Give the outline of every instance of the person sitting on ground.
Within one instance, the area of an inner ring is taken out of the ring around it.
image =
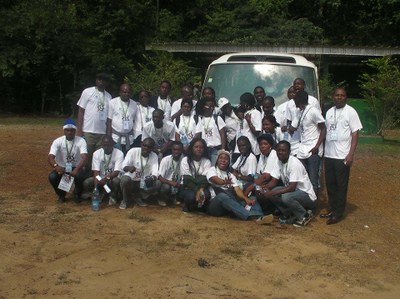
[[[139,93],[139,102],[136,116],[135,121],[134,133],[136,134],[134,136],[135,140],[133,146],[136,147],[140,147],[142,140],[142,134],[144,126],[148,123],[152,121],[152,114],[155,109],[153,107],[149,106],[149,101],[150,97],[149,93],[145,90],[141,90]]]
[[[169,198],[173,205],[180,204],[177,200],[177,196],[179,196],[179,190],[181,186],[180,164],[183,158],[183,146],[181,142],[177,141],[173,141],[171,146],[172,154],[165,157],[161,160],[159,167],[159,176],[158,178],[161,183],[158,201],[159,206],[166,206],[166,198]]]
[[[180,167],[180,173],[183,179],[183,186],[181,186],[180,194],[184,200],[183,211],[187,212],[195,210],[201,210],[206,196],[201,194],[204,193],[208,184],[206,174],[207,170],[212,166],[209,158],[206,141],[196,136],[191,142],[188,149],[187,156],[182,159]]]
[[[142,140],[151,137],[155,142],[155,152],[157,153],[160,160],[165,156],[169,155],[171,152],[171,144],[175,139],[175,127],[173,123],[169,121],[164,121],[164,112],[160,109],[155,109],[152,114],[152,121],[148,122],[144,127],[142,135]]]
[[[75,135],[77,128],[75,121],[71,119],[67,119],[63,126],[64,136],[55,139],[52,144],[48,156],[48,162],[54,168],[48,177],[49,181],[58,197],[56,202],[61,203],[65,202],[66,191],[60,190],[58,187],[64,175],[74,178],[75,190],[75,201],[80,202],[83,189],[83,182],[87,176],[85,168],[88,158],[86,141],[81,137]]]
[[[205,204],[205,210],[207,214],[218,217],[231,213],[241,220],[256,219],[260,218],[259,222],[265,222],[268,218],[263,219],[263,213],[261,207],[255,199],[251,199],[243,194],[242,190],[239,186],[236,178],[233,174],[229,172],[230,158],[230,152],[223,150],[218,151],[217,160],[215,167],[211,167],[207,172],[207,179],[211,186],[210,189],[210,201]]]
[[[227,99],[223,97],[218,100],[218,105],[220,109],[220,115],[221,117],[224,121],[226,125],[227,146],[226,149],[231,152],[233,152],[235,148],[236,136],[240,121],[239,119],[233,111],[232,105],[230,104],[228,99]]]
[[[226,143],[226,131],[225,129],[226,125],[220,116],[212,114],[215,109],[215,101],[209,98],[203,98],[196,104],[196,114],[199,118],[196,129],[196,137],[202,138],[206,141],[208,153],[211,158],[211,162],[215,163],[218,150],[225,149]]]
[[[181,108],[182,114],[174,120],[175,128],[175,140],[180,141],[183,145],[185,154],[191,141],[195,136],[196,132],[196,128],[198,120],[198,115],[193,115],[192,111],[193,107],[193,101],[189,99],[183,99],[181,102]]]
[[[137,106],[136,102],[130,99],[131,93],[131,89],[129,84],[122,84],[119,91],[120,96],[112,99],[109,105],[109,110],[107,122],[107,135],[111,135],[115,143],[115,147],[121,150],[125,154],[132,147],[134,140],[134,126],[135,120],[137,113]]]
[[[135,203],[142,208],[148,205],[142,200],[147,198],[152,194],[159,190],[160,184],[157,179],[158,175],[158,157],[153,151],[156,142],[151,138],[147,136],[142,142],[141,148],[133,148],[129,150],[123,162],[124,175],[122,176],[120,185],[123,198],[119,207],[121,209],[126,209],[129,205],[130,201],[130,197],[133,193]]]
[[[239,186],[245,191],[249,186],[249,185],[253,183],[254,179],[257,169],[257,160],[255,156],[251,150],[251,145],[249,139],[245,136],[240,136],[237,141],[238,146],[240,154],[239,158],[235,162],[232,167],[232,174],[237,178]]]
[[[274,147],[275,149],[276,144],[280,141],[284,139],[284,137],[282,131],[281,131],[274,115],[270,114],[263,118],[262,123],[263,134],[268,134],[272,136],[274,141],[273,149]]]
[[[123,152],[114,147],[114,142],[111,136],[105,135],[102,140],[102,147],[93,153],[92,168],[93,176],[84,180],[84,188],[85,192],[92,192],[96,188],[103,193],[102,199],[107,198],[109,199],[108,204],[112,205],[116,204],[117,200],[120,196],[120,174],[123,170],[122,165],[124,158]]]
[[[316,199],[317,199],[307,173],[302,163],[295,157],[290,155],[290,143],[284,140],[279,142],[276,149],[279,161],[275,168],[271,174],[272,179],[265,187],[257,192],[261,197],[267,198],[282,212],[281,222],[292,224],[297,227],[303,227],[307,225],[312,218],[316,207]],[[278,180],[282,180],[284,186],[278,186]]]

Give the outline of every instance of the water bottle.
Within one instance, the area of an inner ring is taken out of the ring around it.
[[[200,194],[200,200],[197,205],[199,209],[200,208],[203,206],[205,199],[205,195],[204,191],[201,191]]]
[[[288,131],[285,131],[283,135],[283,139],[287,141],[289,140],[289,135]]]
[[[144,190],[148,190],[147,189],[145,182],[145,178],[142,176],[140,180],[140,189]]]
[[[101,200],[100,199],[100,194],[99,190],[95,187],[95,188],[92,195],[92,204],[91,204],[93,212],[94,211],[99,211],[100,209]]]

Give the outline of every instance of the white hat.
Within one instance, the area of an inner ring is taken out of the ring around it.
[[[218,107],[221,108],[227,104],[229,104],[229,100],[227,98],[223,97],[221,97],[218,101]]]

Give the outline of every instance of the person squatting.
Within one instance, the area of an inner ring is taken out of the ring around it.
[[[320,189],[320,177],[323,161],[329,208],[318,215],[329,225],[337,223],[342,220],[345,214],[349,176],[362,124],[356,111],[347,104],[347,94],[345,88],[336,88],[332,96],[334,104],[323,117],[318,99],[306,94],[304,80],[297,77],[287,91],[287,101],[277,107],[273,97],[266,95],[262,87],[256,87],[253,93],[247,92],[240,96],[240,104],[234,108],[225,97],[216,99],[214,90],[209,87],[204,89],[200,98],[196,100],[193,95],[193,87],[187,84],[181,88],[181,98],[175,99],[170,95],[171,85],[168,80],[161,81],[159,95],[151,97],[147,91],[141,89],[138,101],[133,100],[131,87],[127,84],[121,84],[118,97],[112,98],[106,90],[109,78],[107,74],[101,73],[96,75],[96,85],[84,90],[77,104],[79,109],[78,122],[68,118],[63,125],[63,135],[53,141],[47,160],[53,169],[49,175],[49,181],[57,196],[57,202],[64,203],[73,181],[73,198],[76,203],[89,199],[96,193],[104,204],[126,209],[134,205],[145,207],[152,201],[161,206],[181,206],[183,213],[189,213],[199,211],[215,217],[230,215],[241,220],[254,221],[259,224],[269,224],[276,220],[281,225],[306,226],[316,213]]]

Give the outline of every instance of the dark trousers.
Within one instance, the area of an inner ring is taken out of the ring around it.
[[[49,181],[53,188],[55,192],[58,196],[65,196],[66,192],[57,188],[63,175],[59,175],[54,169],[49,175],[48,177]],[[88,177],[86,172],[85,170],[81,170],[74,179],[75,188],[75,192],[77,195],[79,199],[83,191],[83,184],[84,180]]]
[[[305,168],[308,174],[310,180],[313,186],[314,191],[317,196],[318,196],[319,184],[319,178],[320,166],[321,156],[320,158],[318,154],[312,154],[309,158],[305,159],[298,159],[301,161]]]
[[[328,195],[328,199],[330,210],[334,216],[340,218],[343,216],[346,204],[347,198],[348,185],[350,173],[350,167],[345,165],[342,159],[337,159],[325,158],[325,178],[327,191]]]

